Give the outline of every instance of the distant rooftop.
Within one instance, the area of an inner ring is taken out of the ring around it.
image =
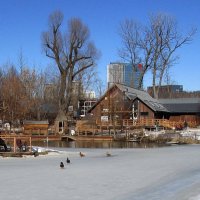
[[[163,104],[171,113],[200,113],[200,98],[176,98],[174,99],[159,99],[159,102]]]

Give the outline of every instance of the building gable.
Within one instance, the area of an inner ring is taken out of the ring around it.
[[[156,112],[168,112],[168,110],[157,100],[151,97],[147,92],[139,90],[123,85],[119,84],[115,84],[114,86],[107,90],[103,96],[100,99],[89,111],[90,112],[101,102],[106,98],[109,98],[109,95],[113,97],[111,98],[115,97],[113,92],[120,94],[118,93],[124,94],[129,100],[133,102],[135,99],[139,99],[142,102],[149,108],[153,111]]]

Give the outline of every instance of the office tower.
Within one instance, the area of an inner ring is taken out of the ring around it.
[[[139,79],[141,72],[141,64],[136,66],[134,69],[131,64],[125,63],[109,63],[111,64],[107,65],[107,81],[108,87],[110,87],[114,84],[117,83],[129,86],[129,87],[138,88],[139,84]]]

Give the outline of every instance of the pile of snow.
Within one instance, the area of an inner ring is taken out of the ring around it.
[[[192,128],[194,129],[190,128],[188,128],[180,132],[180,135],[184,137],[191,138],[198,140],[200,140],[200,129]]]

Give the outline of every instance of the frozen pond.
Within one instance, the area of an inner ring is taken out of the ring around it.
[[[1,189],[1,199],[12,200],[40,200],[62,200],[66,199],[73,200],[155,200],[195,200],[200,199],[200,145],[186,145],[182,146],[176,146],[157,148],[127,148],[121,149],[117,148],[109,149],[69,148],[53,148],[61,151],[58,153],[51,153],[47,156],[19,158],[0,158]],[[62,160],[65,165],[65,169],[60,169],[59,165]],[[80,151],[87,155],[82,158],[78,155]],[[72,163],[67,165],[66,160],[68,156]],[[111,153],[111,157],[106,156],[107,151]]]

